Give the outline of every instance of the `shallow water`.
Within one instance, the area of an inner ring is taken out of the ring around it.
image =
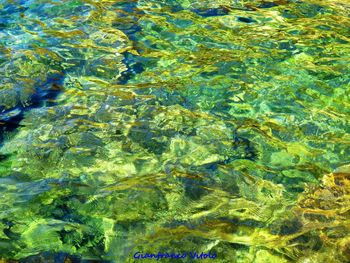
[[[190,252],[209,252],[216,255],[216,259],[206,258],[205,262],[350,262],[350,124],[350,2],[337,0],[296,0],[256,1],[202,0],[142,1],[98,0],[30,1],[0,0],[0,262],[151,262],[157,259],[138,259],[136,253],[188,253],[184,259],[161,258],[160,262],[185,262],[204,261],[189,257]]]

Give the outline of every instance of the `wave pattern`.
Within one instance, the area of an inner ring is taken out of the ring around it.
[[[140,251],[147,253],[195,251],[214,251],[218,256],[215,262],[350,262],[349,198],[350,188],[350,125],[350,2],[337,0],[215,1],[108,0],[18,1],[2,0],[0,5],[0,160],[0,258],[7,262],[134,262],[133,253]],[[189,257],[182,262],[192,262]]]

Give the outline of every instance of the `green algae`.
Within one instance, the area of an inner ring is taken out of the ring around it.
[[[32,257],[38,262],[46,262],[41,255],[62,253],[88,260],[105,260],[113,262],[135,262],[133,256],[136,251],[150,252],[215,251],[218,255],[217,262],[349,262],[349,168],[343,165],[349,162],[349,71],[350,3],[330,0],[286,1],[85,1],[32,1],[26,4],[3,0],[2,7],[6,28],[1,30],[1,73],[0,106],[7,110],[30,104],[37,87],[45,84],[52,75],[61,75],[60,93],[51,104],[26,110],[17,131],[7,132],[1,148],[0,166],[0,258],[7,260],[26,260]],[[188,258],[182,262],[193,262]]]

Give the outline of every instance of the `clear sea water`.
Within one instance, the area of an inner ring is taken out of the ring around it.
[[[165,255],[158,262],[289,263],[350,262],[350,2],[346,0],[196,0],[62,0],[0,0],[0,262],[156,262],[157,253]],[[189,256],[191,252],[216,254],[216,258],[194,259]],[[187,257],[175,259],[170,256],[186,253]]]

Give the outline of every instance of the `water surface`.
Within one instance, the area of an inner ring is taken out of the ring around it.
[[[292,0],[260,1],[197,0],[148,1],[96,0],[30,1],[0,0],[0,262],[142,262],[132,257],[136,252],[151,253],[213,252],[218,256],[206,262],[350,262],[350,170],[349,165],[350,147],[350,2],[337,0]],[[194,262],[188,257],[177,262]],[[160,262],[175,262],[163,258]]]

